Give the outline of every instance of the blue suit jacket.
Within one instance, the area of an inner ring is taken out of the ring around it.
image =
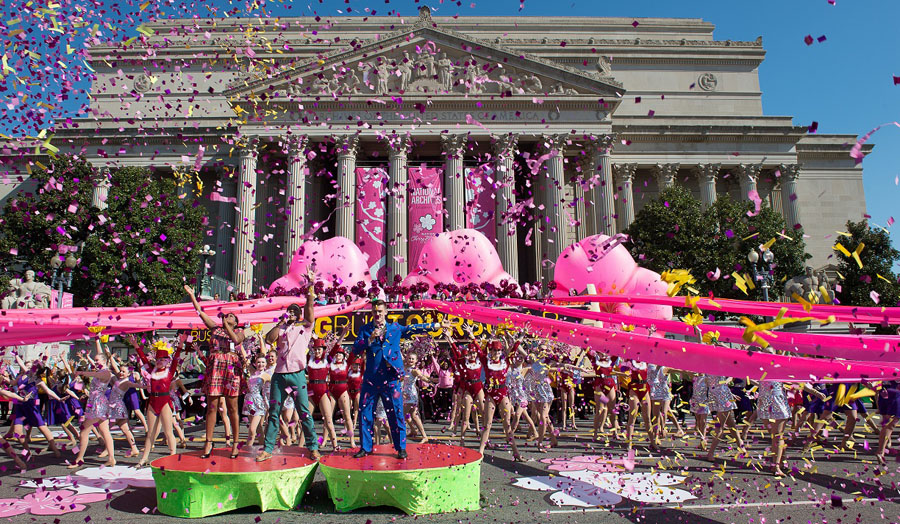
[[[370,344],[369,337],[375,328],[374,322],[370,322],[362,327],[352,348],[352,353],[357,354],[364,353],[366,359],[363,380],[372,383],[380,383],[390,380],[397,380],[405,374],[403,359],[399,344],[401,339],[410,337],[415,334],[423,333],[437,329],[440,324],[430,323],[404,326],[394,323],[386,323],[384,336]],[[387,364],[385,369],[389,376],[378,375],[383,363]]]

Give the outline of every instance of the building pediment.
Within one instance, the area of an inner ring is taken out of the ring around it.
[[[625,90],[606,74],[607,70],[599,66],[596,73],[583,71],[509,49],[435,26],[429,16],[420,16],[419,22],[405,29],[376,40],[367,41],[301,64],[277,77],[242,81],[242,85],[226,92],[230,99],[238,104],[266,101],[296,101],[338,99],[343,100],[399,97],[430,99],[479,96],[487,100],[511,97],[551,99],[594,100],[602,98],[613,109]]]

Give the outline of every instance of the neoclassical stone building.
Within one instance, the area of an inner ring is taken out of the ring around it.
[[[865,212],[861,167],[848,155],[856,136],[810,134],[788,116],[764,116],[757,71],[765,56],[762,41],[716,41],[711,23],[696,19],[435,17],[424,7],[416,18],[399,18],[167,20],[147,26],[153,33],[127,46],[93,46],[90,66],[96,71],[89,116],[61,124],[52,144],[63,152],[83,155],[99,168],[94,203],[103,206],[108,167],[150,165],[158,176],[185,176],[185,191],[199,192],[212,220],[207,242],[216,252],[211,264],[216,275],[246,292],[267,285],[280,275],[304,238],[348,237],[372,249],[372,231],[385,245],[374,248],[373,268],[404,276],[415,264],[409,254],[423,226],[430,232],[477,226],[494,238],[505,268],[522,281],[546,277],[562,248],[590,234],[620,232],[661,188],[684,184],[707,206],[724,192],[739,200],[755,189],[765,204],[783,214],[789,226],[803,224],[814,266],[825,265],[832,248],[828,236]],[[28,186],[25,166],[32,144],[10,144],[4,150],[4,200]],[[438,183],[429,186],[443,203],[437,215],[410,221],[426,168],[439,173]]]

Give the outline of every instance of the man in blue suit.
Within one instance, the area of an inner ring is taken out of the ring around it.
[[[372,302],[373,321],[362,327],[353,346],[352,354],[365,354],[365,370],[361,387],[360,412],[360,430],[361,448],[353,457],[362,459],[373,451],[373,411],[378,398],[381,398],[387,417],[394,445],[400,459],[406,459],[406,429],[403,409],[402,380],[405,374],[402,354],[399,345],[401,339],[441,328],[450,329],[451,325],[446,321],[441,324],[433,323],[404,326],[386,322],[387,307],[383,300],[377,299]]]

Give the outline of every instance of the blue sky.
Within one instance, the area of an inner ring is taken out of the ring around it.
[[[895,25],[900,18],[900,0],[768,0],[746,1],[722,0],[630,0],[626,2],[527,0],[497,0],[455,3],[434,1],[429,3],[435,15],[568,16],[682,17],[701,18],[716,24],[715,37],[720,40],[752,40],[762,35],[767,56],[760,70],[764,112],[768,115],[792,115],[797,126],[818,122],[819,133],[866,133],[879,124],[900,120],[900,85],[893,85],[893,75],[900,75],[900,46]],[[890,216],[900,217],[896,204],[900,190],[894,179],[900,175],[900,129],[890,126],[871,137],[876,149],[864,162],[867,206],[873,224],[886,226]],[[96,0],[98,13],[86,13],[86,31],[96,22],[111,21],[118,30],[113,34],[116,40],[137,35],[133,28],[142,19],[146,20],[156,8],[168,14],[210,16],[210,10],[247,12],[249,4],[216,0],[193,3],[130,0],[126,2]],[[368,14],[414,16],[421,3],[410,0],[383,0],[364,2],[329,1],[262,3],[270,16],[293,16],[317,14],[323,17],[346,15],[350,6],[353,14]],[[51,81],[29,87],[33,97],[16,101],[19,120],[17,126],[10,117],[0,119],[0,132],[20,134],[28,125],[23,123],[22,110],[40,99],[33,90],[44,90],[44,98],[53,101],[46,91],[55,89]],[[13,0],[0,10],[6,21],[16,18],[28,0]],[[74,94],[60,104],[58,110],[72,112],[87,102],[83,95]],[[74,5],[90,7],[90,3],[79,0],[61,0],[61,11],[75,11]],[[0,43],[14,41],[8,33],[21,25],[0,28]],[[13,89],[0,94],[5,105],[17,95]],[[825,37],[825,41],[805,45],[804,36]],[[67,36],[77,50],[85,37]],[[891,228],[895,246],[900,246],[900,233]],[[45,128],[50,122],[46,120],[31,129]],[[0,117],[7,117],[6,109],[0,106]]]

